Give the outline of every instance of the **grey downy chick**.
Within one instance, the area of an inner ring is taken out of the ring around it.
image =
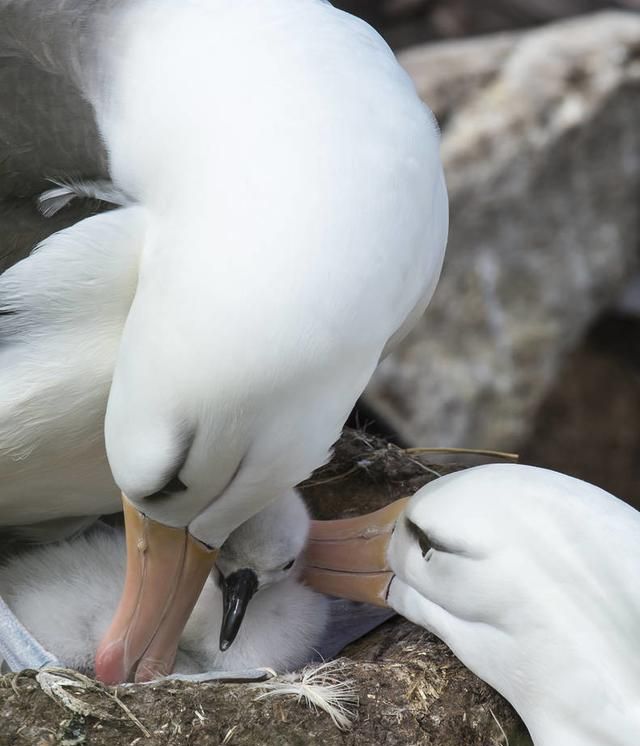
[[[190,674],[211,671],[230,671],[267,667],[282,671],[296,669],[312,658],[328,623],[330,601],[298,582],[298,558],[305,544],[309,520],[302,499],[292,491],[249,520],[231,535],[221,550],[219,564],[208,579],[182,636],[173,672]],[[30,549],[6,561],[0,568],[0,594],[23,625],[65,666],[92,674],[96,649],[110,622],[120,596],[125,570],[125,542],[122,530],[101,525],[95,529],[70,541]],[[232,619],[235,643],[223,651],[220,646],[223,619]],[[228,603],[229,613],[225,612],[220,585],[228,587],[227,598],[240,599],[244,614],[232,613],[236,606]],[[246,579],[253,572],[255,581],[250,605],[243,583],[235,583],[234,572]]]
[[[291,490],[281,498],[264,509],[259,514],[236,529],[226,541],[216,564],[218,581],[223,592],[223,616],[220,634],[220,651],[226,651],[236,638],[249,604],[255,593],[268,588],[289,578],[298,578],[301,571],[301,555],[308,536],[310,521],[307,509],[297,491]]]

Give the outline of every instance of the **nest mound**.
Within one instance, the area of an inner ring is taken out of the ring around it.
[[[148,686],[104,687],[81,676],[61,687],[64,679],[45,680],[32,671],[0,677],[0,744],[39,746],[53,745],[126,746],[198,746],[275,744],[282,746],[322,743],[326,746],[361,744],[448,746],[518,746],[530,743],[516,714],[504,699],[465,668],[437,638],[397,616],[344,650],[331,673],[337,679],[350,682],[359,698],[352,727],[341,731],[326,713],[309,707],[301,698],[285,693],[257,700],[262,692],[258,684],[187,683],[170,681]],[[402,450],[377,438],[347,430],[335,449],[334,458],[302,486],[315,517],[324,518],[354,515],[376,509],[400,497],[409,495],[436,477],[461,467],[429,464],[426,453]]]

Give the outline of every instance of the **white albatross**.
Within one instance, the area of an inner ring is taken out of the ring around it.
[[[441,637],[466,666],[500,692],[514,706],[526,724],[536,746],[635,746],[640,740],[640,513],[605,491],[577,479],[539,468],[511,464],[480,466],[445,476],[426,485],[407,501],[398,501],[373,517],[316,523],[311,532],[307,578],[317,590],[384,604]],[[368,563],[355,547],[367,543]]]
[[[440,273],[447,233],[447,199],[440,160],[437,125],[386,44],[368,25],[320,0],[99,0],[93,3],[0,0],[0,105],[13,113],[2,121],[10,136],[0,137],[0,159],[7,164],[0,191],[4,236],[18,235],[25,208],[16,197],[42,192],[45,176],[108,178],[110,192],[127,195],[131,206],[82,220],[45,240],[35,253],[10,267],[0,279],[0,524],[13,530],[44,523],[49,533],[118,507],[118,486],[124,494],[129,561],[122,601],[97,655],[96,674],[107,683],[152,677],[173,659],[180,634],[223,542],[235,528],[298,483],[325,460],[347,416],[380,359],[409,329],[428,305]],[[31,247],[2,248],[9,264]]]
[[[267,508],[230,535],[219,553],[217,565],[205,583],[203,591],[181,636],[175,663],[162,673],[199,674],[226,671],[241,672],[259,668],[270,668],[280,672],[297,669],[314,657],[314,651],[321,643],[329,618],[329,600],[298,582],[300,567],[298,560],[306,539],[309,521],[304,505],[294,492]],[[92,675],[96,650],[116,609],[125,573],[125,544],[123,531],[103,524],[72,540],[26,550],[0,565],[0,593],[19,620],[63,666]],[[234,630],[235,643],[219,650],[220,629],[224,618],[234,607],[226,608],[220,586],[220,567],[225,567],[227,577],[252,575],[256,580],[251,605],[242,607],[243,626]]]

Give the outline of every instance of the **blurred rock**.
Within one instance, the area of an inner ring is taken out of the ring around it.
[[[514,49],[521,36],[516,33],[506,33],[485,37],[478,37],[459,42],[451,42],[416,46],[399,53],[399,60],[411,76],[421,97],[427,102],[436,115],[442,130],[446,130],[449,119],[455,111],[464,106],[475,93],[489,85]]]
[[[640,10],[640,0],[484,0],[480,3],[476,0],[338,0],[337,6],[364,18],[381,32],[393,47],[397,48],[419,43],[429,40],[468,36],[534,26],[567,17],[611,8]]]
[[[537,413],[531,434],[520,450],[523,462],[562,471],[602,487],[640,510],[640,423],[637,416],[640,411],[640,317],[616,312],[608,312],[597,320],[580,344],[568,357]],[[606,395],[606,406],[601,405]]]
[[[637,263],[640,243],[640,16],[612,12],[561,22],[523,35],[490,37],[411,50],[401,57],[416,79],[422,95],[444,116],[442,148],[451,199],[451,233],[443,276],[434,301],[415,330],[382,365],[367,393],[367,400],[409,443],[514,448],[523,436],[544,393],[566,355],[598,313],[619,294]]]

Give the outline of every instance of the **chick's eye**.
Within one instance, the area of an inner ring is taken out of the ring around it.
[[[423,558],[428,553],[430,549],[434,548],[428,537],[417,525],[407,518],[406,521],[408,531],[419,545],[420,546]]]
[[[295,559],[291,559],[291,560],[284,565],[283,564],[282,570],[285,571],[290,569],[293,565],[295,561]]]

